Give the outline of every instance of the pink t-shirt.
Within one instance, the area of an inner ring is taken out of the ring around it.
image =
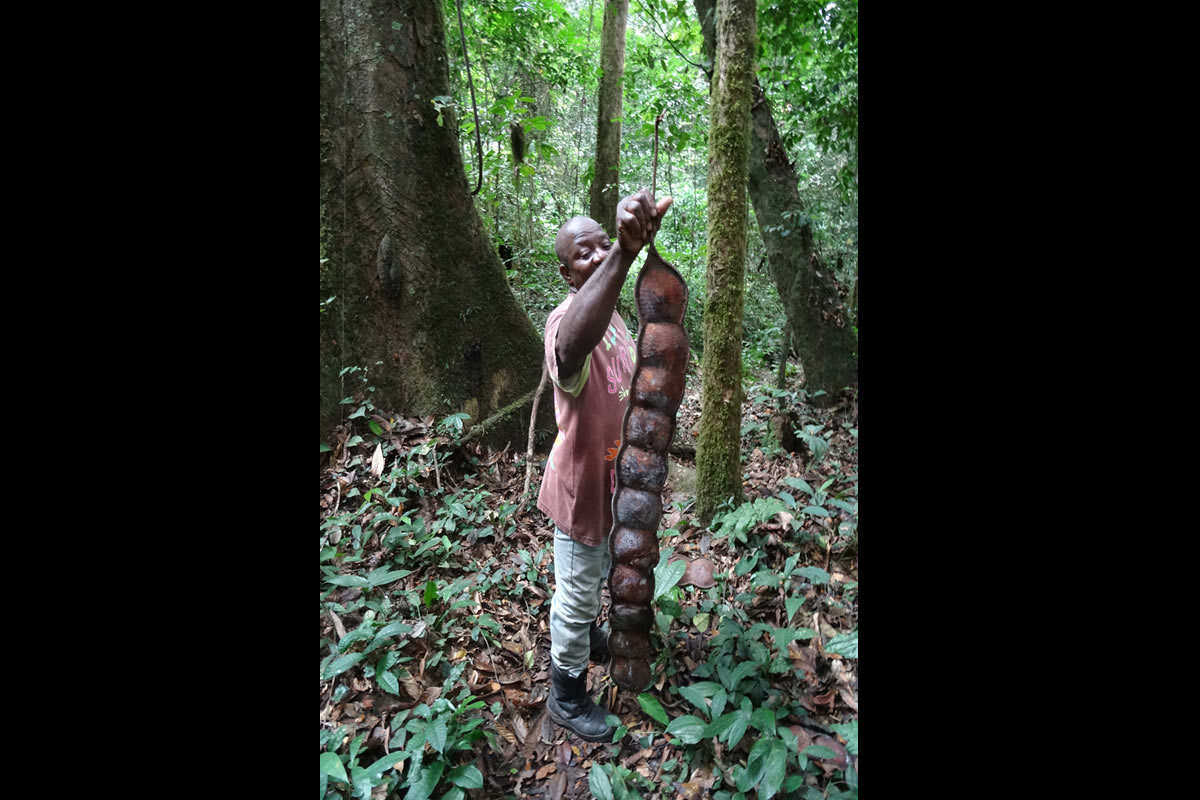
[[[621,425],[628,402],[636,352],[632,338],[622,318],[614,311],[602,341],[591,352],[578,376],[566,376],[565,383],[559,374],[555,348],[559,325],[575,296],[573,291],[548,317],[545,330],[544,349],[550,377],[554,385],[554,403],[558,433],[548,459],[537,505],[561,529],[582,544],[596,546],[604,541],[612,527],[611,501],[615,485],[615,460],[621,444]]]

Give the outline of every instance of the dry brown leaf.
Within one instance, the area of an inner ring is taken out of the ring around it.
[[[535,776],[536,780],[542,780],[558,769],[554,763],[549,763],[537,770]]]
[[[828,691],[820,695],[813,696],[813,702],[818,705],[829,705],[831,713],[836,695],[836,689],[831,687]]]
[[[812,743],[812,737],[805,729],[798,725],[790,725],[789,728],[796,736],[798,741],[798,751],[801,752]]]
[[[713,577],[714,566],[708,558],[697,558],[688,563],[686,570],[678,585],[683,586],[695,586],[702,589],[712,588],[715,584]]]
[[[384,466],[384,458],[382,452],[381,442],[376,447],[371,459],[371,470],[374,475],[378,476],[382,473]]]
[[[561,800],[565,791],[567,780],[566,772],[557,772],[551,780],[548,787],[548,794],[549,800]]]
[[[859,710],[856,696],[852,689],[845,687],[839,687],[838,692],[839,695],[846,704],[848,706],[857,712]]]
[[[823,770],[828,773],[838,769],[844,769],[848,764],[848,755],[843,745],[835,739],[824,735],[818,735],[813,742],[815,745],[827,747],[835,753],[835,758],[831,759],[819,759],[818,762]]]
[[[400,680],[407,694],[414,700],[420,700],[423,690],[419,681],[414,676]]]
[[[335,629],[338,635],[338,642],[347,634],[346,628],[338,616],[334,613],[332,609],[327,609],[329,614],[332,619]]]
[[[555,757],[557,762],[565,766],[570,764],[572,756],[570,745],[565,742],[561,742],[555,749]]]
[[[501,737],[510,743],[515,744],[517,743],[516,737],[512,731],[501,723],[498,720],[495,724],[495,728]]]
[[[675,783],[675,788],[677,789],[676,800],[699,800],[701,795],[702,787],[697,783],[691,781],[686,783]]]
[[[512,723],[514,732],[521,743],[524,743],[528,734],[527,725],[521,716],[515,713],[510,716]]]

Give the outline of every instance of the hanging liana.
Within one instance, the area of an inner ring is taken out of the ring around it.
[[[480,127],[474,91],[466,45],[461,12],[461,0],[456,0],[456,4],[460,35],[472,102],[475,122],[475,136],[477,144],[478,179],[477,185],[470,195],[474,196],[479,192],[482,184],[482,150],[480,134]]]

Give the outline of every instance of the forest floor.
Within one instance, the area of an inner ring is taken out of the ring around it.
[[[477,797],[583,798],[600,795],[693,799],[733,793],[736,776],[748,779],[757,739],[770,732],[786,740],[788,781],[780,797],[857,797],[857,393],[845,393],[825,410],[804,402],[803,392],[772,390],[772,374],[751,385],[743,409],[744,501],[702,527],[691,518],[694,504],[694,457],[672,457],[658,542],[665,555],[711,564],[715,586],[678,585],[657,602],[655,682],[640,698],[611,684],[604,664],[590,667],[590,693],[623,723],[616,743],[586,743],[549,721],[544,703],[549,691],[549,602],[553,590],[552,527],[536,506],[540,468],[524,498],[525,454],[458,443],[454,420],[398,419],[370,407],[338,429],[331,452],[323,452],[320,479],[322,536],[321,639],[322,786],[329,752],[344,762],[349,781],[329,778],[330,796],[382,797],[411,779],[412,761],[423,761],[420,784],[408,796]],[[712,684],[704,699],[685,698],[679,687],[720,678],[744,709],[771,709],[746,735],[697,737],[663,731],[668,718],[716,716]],[[690,374],[674,443],[686,449],[698,433],[699,383]],[[397,774],[371,777],[362,765],[385,764]],[[738,666],[730,683],[729,669],[744,662],[759,662],[759,672]],[[794,427],[807,436],[793,445],[785,441]],[[593,776],[593,765],[611,765]]]

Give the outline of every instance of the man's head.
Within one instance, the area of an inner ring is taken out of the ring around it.
[[[555,249],[560,261],[560,273],[571,287],[577,290],[584,285],[607,255],[612,246],[612,242],[599,224],[590,218],[578,216],[567,221],[558,232],[555,243]]]

